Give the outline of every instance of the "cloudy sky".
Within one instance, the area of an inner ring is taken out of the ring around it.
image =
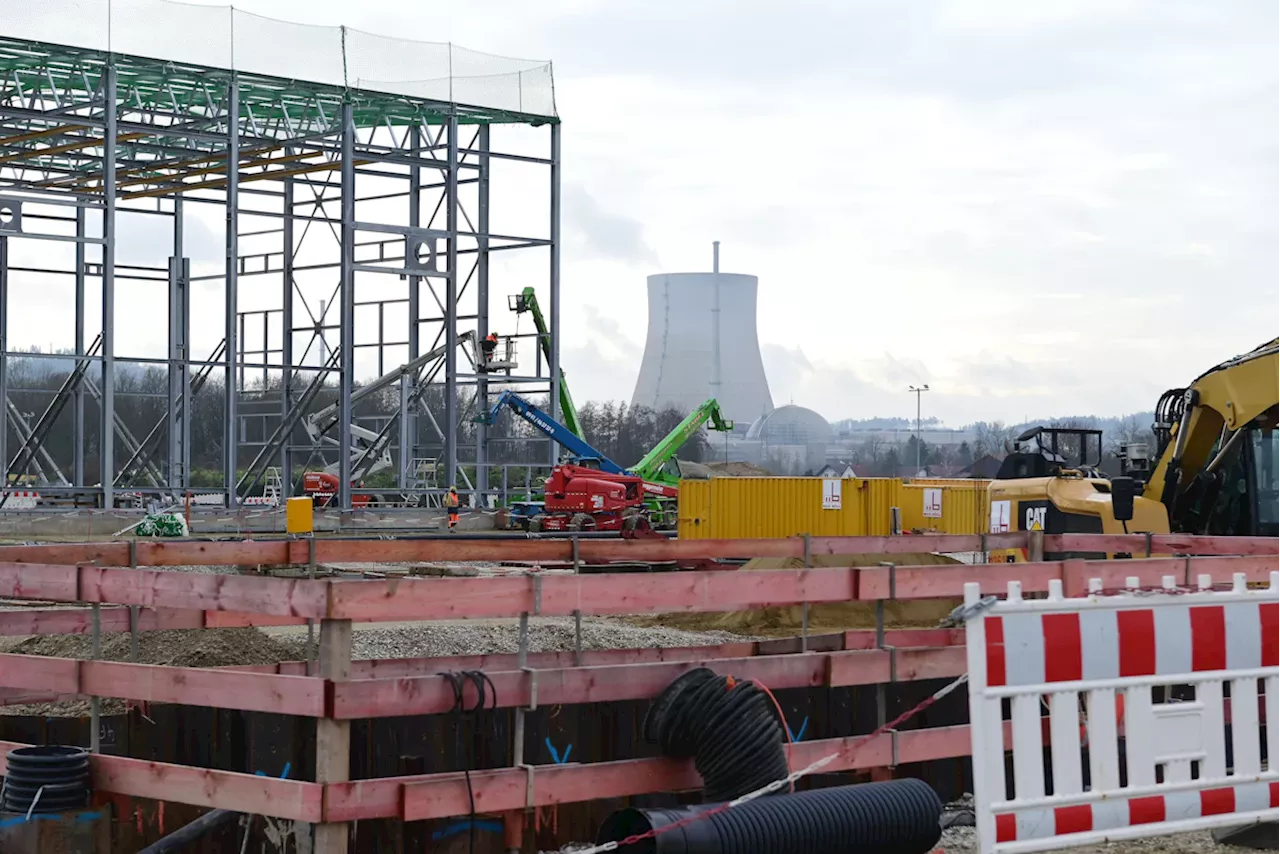
[[[555,61],[556,100],[563,120],[564,362],[577,399],[629,399],[645,338],[645,275],[710,268],[710,241],[722,240],[723,269],[760,277],[759,333],[774,400],[808,405],[831,419],[915,414],[907,384],[929,382],[926,412],[950,422],[1148,410],[1165,388],[1186,383],[1203,368],[1277,335],[1278,154],[1277,5],[1273,0],[1074,0],[1068,3],[985,0],[542,0],[312,2],[237,0],[245,11]]]
[[[490,50],[554,59],[558,107],[564,120],[567,338],[565,363],[579,399],[625,396],[643,347],[644,275],[708,267],[710,240],[723,241],[724,269],[760,276],[759,331],[775,403],[795,401],[835,418],[912,413],[907,383],[930,382],[928,409],[950,422],[1074,413],[1120,413],[1149,408],[1163,389],[1187,382],[1204,367],[1277,335],[1277,6],[1272,0],[1030,3],[1019,0],[802,0],[786,4],[756,0],[562,0],[532,4],[456,4],[466,11],[422,10],[423,34]],[[375,3],[363,9],[370,27],[386,12]]]

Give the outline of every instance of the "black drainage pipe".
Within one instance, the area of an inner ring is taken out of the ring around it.
[[[7,770],[0,805],[5,811],[24,813],[55,813],[87,806],[90,789],[88,752],[79,747],[49,745],[13,749],[7,755]]]
[[[215,809],[141,850],[137,854],[167,854],[183,850],[188,846],[218,828],[240,817],[242,813],[227,810]]]
[[[672,758],[692,758],[704,785],[704,798],[709,801],[729,801],[786,777],[789,773],[781,721],[775,703],[761,688],[749,681],[736,682],[705,668],[696,668],[675,679],[654,702],[645,718],[644,734],[647,741],[658,744],[663,755]]]
[[[820,789],[753,800],[733,808],[717,812],[713,804],[671,809],[625,809],[611,814],[600,828],[596,843],[621,842],[626,838],[656,831],[655,835],[626,846],[627,854],[846,854],[926,854],[940,839],[941,801],[932,788],[918,779],[899,780]]]

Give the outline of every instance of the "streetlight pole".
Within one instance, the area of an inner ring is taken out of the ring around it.
[[[917,400],[916,435],[917,440],[916,457],[916,469],[918,474],[921,469],[922,439],[921,434],[921,394],[930,390],[929,384],[924,384],[918,387],[913,385],[909,387],[909,392],[916,394]]]

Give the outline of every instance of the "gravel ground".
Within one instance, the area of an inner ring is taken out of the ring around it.
[[[1216,844],[1209,832],[1203,831],[1083,846],[1069,849],[1074,854],[1244,854],[1255,849]],[[952,828],[944,831],[942,839],[934,850],[938,854],[970,854],[978,851],[976,832],[973,828]]]
[[[457,622],[364,628],[353,631],[353,657],[359,659],[424,657],[518,652],[518,626],[517,622],[461,621]],[[582,622],[582,643],[584,649],[621,649],[702,646],[749,640],[743,636],[725,632],[693,632],[661,627],[643,628],[605,619],[584,618]],[[529,628],[529,649],[534,652],[573,650],[575,643],[575,627],[572,618],[531,618]]]
[[[1074,854],[1243,854],[1255,850],[1236,846],[1217,845],[1208,831],[1204,831],[1077,847],[1068,850]],[[933,854],[975,854],[978,850],[975,828],[961,827],[946,830],[937,846],[933,850]],[[544,851],[539,854],[567,854],[591,848],[587,843],[572,843],[553,851]]]

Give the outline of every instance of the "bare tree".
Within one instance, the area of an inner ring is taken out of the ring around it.
[[[974,427],[975,437],[973,445],[973,453],[975,458],[987,455],[1002,459],[1007,453],[1007,444],[1015,435],[1014,429],[1005,425],[1001,420],[992,422],[975,422]]]

